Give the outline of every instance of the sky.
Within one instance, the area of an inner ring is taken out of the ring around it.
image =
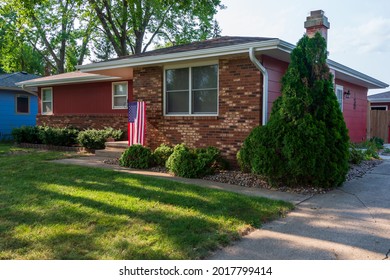
[[[220,0],[227,8],[219,11],[216,17],[222,30],[222,36],[253,36],[278,38],[293,44],[296,44],[305,32],[303,25],[310,11],[323,10],[330,23],[330,28],[328,32],[328,44],[329,58],[335,61],[386,83],[390,85],[390,0],[384,0],[266,0]],[[390,86],[386,89],[372,90],[368,94],[390,91]]]

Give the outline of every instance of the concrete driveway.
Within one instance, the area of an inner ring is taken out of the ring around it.
[[[295,210],[285,218],[267,224],[261,229],[255,231],[234,244],[214,253],[209,259],[253,259],[282,260],[286,259],[309,260],[357,259],[362,260],[372,259],[377,260],[390,259],[390,160],[386,160],[363,177],[346,183],[340,188],[323,195],[317,195],[298,204]]]

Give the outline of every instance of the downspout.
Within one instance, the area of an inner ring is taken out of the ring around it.
[[[267,124],[268,116],[268,73],[265,67],[259,62],[255,56],[255,51],[253,47],[249,48],[249,56],[251,61],[262,74],[263,76],[263,99],[262,120],[262,125],[266,125]]]

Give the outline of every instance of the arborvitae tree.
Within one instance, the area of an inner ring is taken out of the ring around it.
[[[254,129],[245,141],[240,152],[240,159],[242,167],[248,169],[253,173],[266,176],[271,182],[284,184],[292,186],[315,186],[329,188],[342,184],[348,171],[349,139],[348,132],[333,87],[333,77],[326,63],[327,53],[325,39],[318,33],[312,38],[305,36],[298,42],[297,47],[291,52],[291,62],[282,80],[282,94],[274,104],[268,124]]]

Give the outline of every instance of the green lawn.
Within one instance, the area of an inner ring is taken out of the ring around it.
[[[260,198],[256,198],[153,178],[131,175],[103,169],[56,164],[47,161],[67,156],[63,153],[55,152],[29,151],[9,153],[11,146],[0,143],[0,259],[197,259],[205,257],[210,251],[239,238],[240,234],[253,227],[258,227],[265,221],[276,218],[290,210],[294,206],[284,202]]]

